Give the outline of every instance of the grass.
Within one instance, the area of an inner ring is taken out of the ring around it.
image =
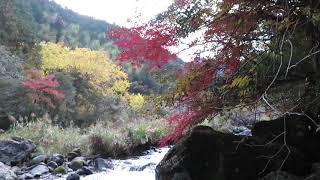
[[[101,123],[82,129],[74,127],[65,129],[60,128],[43,119],[38,119],[37,121],[24,124],[19,124],[8,131],[0,135],[0,139],[8,139],[14,137],[23,137],[32,140],[37,146],[37,151],[42,154],[51,155],[55,153],[66,154],[76,148],[80,148],[81,152],[86,155],[100,154],[109,157],[118,157],[127,155],[136,147],[143,144],[155,144],[166,135],[165,124],[165,119],[156,119],[150,120],[142,119],[131,122],[113,123]]]

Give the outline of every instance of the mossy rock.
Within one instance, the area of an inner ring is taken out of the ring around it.
[[[84,161],[80,160],[81,161],[76,160],[72,160],[70,166],[71,169],[76,170],[81,169],[84,165]]]
[[[66,174],[69,172],[67,170],[64,166],[60,166],[56,168],[55,167],[54,172],[56,174]]]

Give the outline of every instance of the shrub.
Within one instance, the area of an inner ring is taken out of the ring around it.
[[[26,94],[34,103],[38,103],[45,102],[49,107],[54,108],[55,108],[52,97],[54,97],[60,99],[64,99],[65,95],[58,90],[59,86],[60,86],[59,82],[55,79],[54,75],[48,75],[42,78],[39,72],[38,74],[38,70],[31,70],[32,75],[32,79],[22,81],[22,85],[26,88],[32,91]]]
[[[132,109],[138,112],[143,112],[141,111],[145,110],[145,101],[144,97],[140,94],[133,94],[135,95],[130,95],[129,98],[129,104]]]

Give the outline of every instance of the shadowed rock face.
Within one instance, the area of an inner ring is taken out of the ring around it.
[[[207,179],[217,173],[218,169],[219,162],[219,155],[217,143],[217,139],[213,138],[215,132],[211,128],[203,126],[197,126],[192,132],[190,136],[184,139],[178,143],[170,150],[159,164],[156,169],[156,180],[183,179]]]
[[[310,161],[320,161],[320,154],[318,150],[320,149],[320,133],[315,132],[317,128],[311,120],[303,116],[292,115],[290,116],[286,116],[270,121],[263,121],[255,124],[252,130],[252,136],[258,137],[267,141],[271,141],[277,135],[281,134],[284,130],[284,126],[286,126],[286,140],[288,144],[300,150],[306,157]],[[283,143],[284,138],[278,138],[276,143]]]
[[[316,157],[319,152],[320,138],[315,132],[315,126],[301,117],[291,117],[286,117],[287,135],[286,133],[287,146],[283,145],[283,135],[273,141],[274,138],[283,132],[283,126],[279,125],[283,122],[283,117],[272,121],[258,123],[253,129],[253,137],[244,137],[227,134],[215,131],[209,127],[203,126],[199,126],[194,128],[190,135],[179,141],[166,155],[156,168],[156,180],[230,180],[256,180],[264,177],[269,174],[268,178],[271,177],[270,173],[280,169],[285,173],[292,174],[296,176],[307,176],[311,171],[311,164],[320,160]],[[287,120],[290,118],[294,120],[291,121]],[[301,138],[306,138],[303,142]],[[298,134],[292,133],[297,132]],[[311,145],[306,144],[311,143]]]
[[[1,140],[0,143],[0,162],[10,165],[14,165],[17,163],[21,162],[30,156],[31,153],[36,149],[36,145],[31,141],[26,139],[20,138],[14,138],[10,140]]]

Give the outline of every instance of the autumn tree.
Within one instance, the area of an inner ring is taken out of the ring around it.
[[[122,69],[107,58],[108,56],[106,52],[100,51],[94,51],[84,48],[78,48],[72,49],[61,44],[49,43],[40,43],[40,53],[41,59],[40,68],[44,74],[55,74],[57,79],[61,82],[60,89],[66,93],[66,98],[60,105],[59,111],[53,112],[51,114],[59,114],[59,116],[63,116],[65,119],[64,125],[68,125],[72,120],[78,125],[89,124],[101,119],[106,119],[102,116],[111,116],[111,114],[117,113],[121,103],[128,104],[125,95],[128,94],[128,90],[130,85],[127,75]]]
[[[35,70],[29,70],[28,74],[30,79],[22,81],[22,85],[31,91],[26,94],[34,103],[44,103],[48,106],[52,108],[55,108],[53,97],[58,99],[63,100],[65,96],[63,93],[58,90],[60,83],[55,79],[54,75],[52,75],[42,76],[40,72],[39,71],[34,69]]]
[[[180,73],[180,80],[171,98],[173,102],[178,101],[186,110],[168,118],[174,133],[166,139],[176,139],[189,127],[200,122],[206,118],[214,116],[221,111],[239,106],[252,106],[262,104],[268,107],[278,114],[295,113],[306,114],[310,117],[315,118],[319,111],[319,70],[319,46],[320,2],[312,0],[301,1],[297,0],[223,0],[219,1],[207,0],[177,0],[168,9],[154,20],[147,24],[129,29],[119,28],[108,33],[122,50],[119,56],[119,61],[126,61],[136,64],[146,63],[152,67],[160,67],[175,55],[170,53],[169,48],[178,45],[183,38],[192,39],[187,48],[198,47],[200,55],[187,65]]]

